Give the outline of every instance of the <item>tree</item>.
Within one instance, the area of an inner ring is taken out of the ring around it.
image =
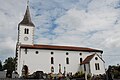
[[[4,70],[3,69],[2,63],[0,59],[0,71]]]
[[[10,78],[12,77],[12,72],[15,71],[16,59],[11,57],[9,57],[9,58],[5,60],[3,67],[4,70],[7,70],[7,72],[6,76]]]

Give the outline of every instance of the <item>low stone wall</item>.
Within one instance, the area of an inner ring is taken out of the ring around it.
[[[14,78],[16,79],[4,78],[0,78],[0,80],[45,80],[43,79],[18,79]],[[79,79],[70,79],[73,80],[84,80],[86,79],[81,79],[77,78]],[[47,80],[49,79],[44,79]],[[64,80],[64,79],[60,79],[63,80]],[[66,80],[67,79],[65,79],[65,80]]]
[[[0,78],[6,78],[6,71],[0,71]]]
[[[43,79],[18,79],[14,78],[16,79],[4,78],[0,78],[0,80],[45,80]],[[73,80],[84,80],[86,79],[81,79],[77,78],[79,79],[70,79]],[[44,79],[47,80],[49,79]],[[62,80],[64,80],[63,78]],[[65,78],[65,80],[66,80],[66,79]]]

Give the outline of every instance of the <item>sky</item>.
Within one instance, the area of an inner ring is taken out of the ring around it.
[[[35,44],[39,44],[60,45],[71,46],[88,47],[102,50],[104,51],[103,55],[103,59],[105,60],[107,66],[110,65],[115,65],[120,64],[120,0],[29,0],[29,6],[32,19],[32,20],[35,25]],[[4,60],[10,56],[14,57],[15,55],[15,50],[17,39],[18,34],[17,36],[18,25],[23,18],[26,8],[27,4],[27,0],[0,0],[0,60],[4,61]]]

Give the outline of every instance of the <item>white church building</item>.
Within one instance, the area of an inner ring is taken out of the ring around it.
[[[24,65],[26,65],[28,67],[30,75],[31,73],[38,71],[42,71],[45,73],[51,73],[51,68],[53,73],[59,73],[59,72],[63,73],[65,72],[66,74],[70,72],[74,73],[73,74],[79,71],[87,72],[88,73],[92,73],[90,74],[95,75],[104,74],[105,72],[105,63],[103,59],[102,58],[102,54],[103,52],[104,51],[91,48],[81,47],[67,46],[49,45],[34,44],[34,33],[35,25],[33,24],[30,16],[29,7],[27,6],[26,12],[22,21],[19,23],[18,28],[18,38],[16,46],[16,60],[17,58],[16,70],[21,77],[22,73],[22,70]]]

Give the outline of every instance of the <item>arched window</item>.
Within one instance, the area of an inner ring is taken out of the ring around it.
[[[29,29],[27,29],[27,34],[29,34]]]
[[[86,65],[84,63],[84,71],[86,71]]]
[[[69,58],[67,56],[66,60],[66,64],[69,64]]]
[[[55,58],[51,57],[51,64],[54,64],[54,59]]]
[[[51,69],[51,73],[55,72],[54,71],[54,67],[52,65]]]
[[[26,29],[24,29],[24,34],[29,34],[29,29],[24,28]]]
[[[28,74],[28,66],[27,65],[23,65],[22,71],[22,75],[27,76]]]
[[[27,32],[25,27],[24,32],[25,35]]]
[[[80,58],[80,63],[82,63],[82,58]]]

